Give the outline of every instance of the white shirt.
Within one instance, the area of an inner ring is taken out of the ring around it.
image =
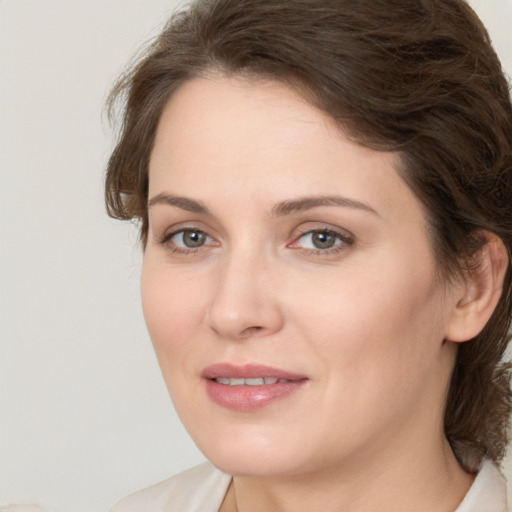
[[[231,481],[232,477],[216,469],[211,463],[208,462],[194,467],[160,483],[132,494],[122,500],[113,507],[110,512],[218,512]],[[473,484],[464,499],[455,512],[512,512],[507,506],[506,482],[503,476],[491,461],[485,460]]]

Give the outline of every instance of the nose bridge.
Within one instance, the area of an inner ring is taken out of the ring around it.
[[[279,329],[282,323],[282,317],[276,294],[277,290],[272,284],[272,263],[262,250],[258,252],[251,244],[244,247],[235,248],[223,257],[218,267],[209,312],[209,319],[210,326],[217,334],[230,339],[236,339],[256,335],[260,336],[274,332]]]

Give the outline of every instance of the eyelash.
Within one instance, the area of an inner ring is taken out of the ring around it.
[[[164,234],[163,238],[158,242],[165,246],[170,245],[169,243],[173,238],[181,233],[183,234],[188,233],[197,233],[204,236],[208,239],[214,240],[204,231],[200,229],[194,228],[190,228],[182,228],[172,232]],[[178,254],[192,255],[197,253],[201,251],[205,246],[200,246],[195,248],[191,247],[187,248],[177,246],[174,244],[167,248],[173,253]]]
[[[292,243],[286,245],[308,255],[316,255],[325,256],[339,253],[347,249],[347,246],[351,246],[355,243],[353,237],[347,233],[342,233],[331,228],[327,228],[319,227],[320,228],[311,229],[304,231],[299,230],[300,234]],[[170,241],[179,234],[192,233],[196,233],[204,236],[208,239],[215,240],[205,232],[204,230],[192,228],[184,228],[165,234],[159,241],[160,245],[168,246],[168,250],[175,254],[194,255],[201,251],[210,244],[187,248],[169,244]],[[338,241],[331,247],[322,249],[318,248],[304,248],[297,245],[298,241],[307,236],[312,236],[315,234],[323,234],[333,237]]]
[[[303,231],[299,230],[300,234],[289,247],[293,247],[301,238],[308,236],[313,236],[316,234],[322,234],[333,237],[338,240],[332,247],[322,249],[318,248],[305,248],[297,247],[297,249],[306,254],[317,254],[323,256],[325,256],[339,253],[347,249],[347,246],[352,246],[354,243],[354,238],[347,233],[342,233],[331,228],[327,228],[318,227],[320,228],[310,229]]]

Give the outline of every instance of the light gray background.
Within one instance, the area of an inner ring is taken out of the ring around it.
[[[134,227],[108,219],[104,213],[102,189],[105,162],[112,145],[111,132],[101,112],[109,86],[141,44],[155,34],[178,3],[168,0],[0,0],[0,272],[0,503],[39,503],[53,512],[93,512],[105,510],[122,495],[162,479],[204,459],[185,434],[170,404],[143,322],[138,291],[140,256]],[[489,28],[504,65],[512,75],[512,0],[472,0]],[[512,458],[508,458],[505,471],[512,477]]]

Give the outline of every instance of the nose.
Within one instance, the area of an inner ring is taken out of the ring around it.
[[[218,270],[213,284],[214,288],[208,314],[208,322],[211,329],[219,336],[226,339],[237,340],[253,337],[260,337],[275,333],[280,330],[283,324],[283,317],[278,298],[278,282],[273,279],[270,262],[265,263],[264,258],[256,256],[233,256],[223,263]]]

